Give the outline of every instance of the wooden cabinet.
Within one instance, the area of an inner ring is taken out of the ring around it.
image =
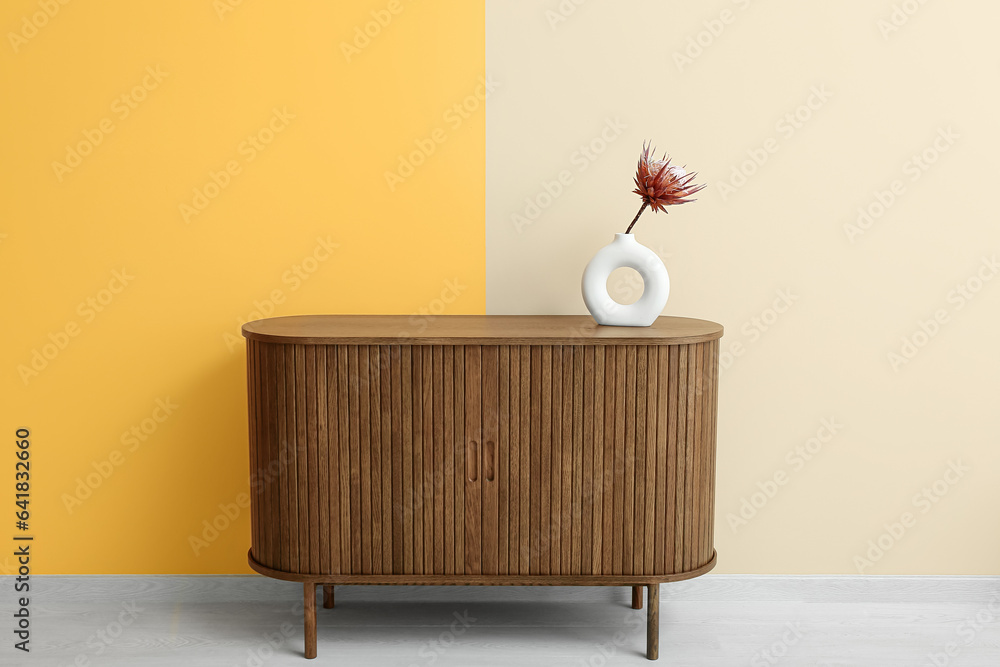
[[[600,327],[587,317],[455,316],[434,318],[420,335],[407,334],[408,318],[391,316],[305,316],[263,320],[246,324],[252,484],[252,567],[260,573],[305,584],[307,658],[315,653],[315,586],[324,584],[324,600],[332,606],[333,584],[506,584],[625,585],[650,589],[650,617],[655,616],[658,584],[699,575],[713,568],[715,437],[719,325],[707,321],[662,317],[649,328]],[[650,622],[650,657],[656,657],[656,635]]]

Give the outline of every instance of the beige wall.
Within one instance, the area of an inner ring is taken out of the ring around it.
[[[640,204],[630,182],[643,139],[651,139],[710,184],[696,202],[659,215],[645,214],[636,227],[637,239],[663,255],[673,283],[665,314],[713,319],[726,326],[720,404],[717,527],[720,572],[777,573],[1000,574],[998,411],[1000,280],[995,278],[1000,240],[995,209],[983,199],[996,188],[998,143],[995,33],[1000,6],[987,0],[817,3],[788,0],[713,2],[488,0],[487,5],[487,70],[502,86],[487,108],[487,313],[585,313],[578,282],[591,255],[626,226]],[[857,225],[859,207],[870,208],[877,217]]]

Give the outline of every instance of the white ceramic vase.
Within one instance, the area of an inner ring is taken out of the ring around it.
[[[599,250],[587,265],[582,278],[582,291],[585,304],[597,323],[601,325],[622,326],[650,326],[662,312],[669,296],[669,276],[661,259],[654,251],[638,243],[633,234],[617,233],[613,242]],[[627,305],[616,302],[610,295],[607,288],[607,280],[613,270],[627,266],[638,272],[643,280],[643,293],[637,301]]]

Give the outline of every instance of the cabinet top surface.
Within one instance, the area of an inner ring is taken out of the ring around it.
[[[621,327],[597,325],[590,316],[454,315],[416,317],[405,315],[303,315],[263,319],[250,322],[241,327],[245,338],[263,342],[294,344],[332,345],[341,344],[378,345],[603,345],[663,345],[696,343],[718,339],[724,334],[721,324],[699,319],[661,316],[650,327]]]

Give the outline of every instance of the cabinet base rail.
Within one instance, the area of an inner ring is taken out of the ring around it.
[[[646,587],[647,631],[647,659],[658,660],[659,620],[659,584],[693,578],[708,572],[715,566],[717,557],[714,551],[711,560],[701,567],[681,573],[666,575],[459,575],[452,574],[438,575],[366,575],[302,574],[271,569],[257,562],[249,552],[248,559],[251,568],[263,575],[283,580],[301,582],[303,586],[304,604],[304,628],[305,658],[312,659],[317,656],[316,587],[323,586],[323,608],[334,608],[334,585],[531,585],[628,586],[632,590],[632,609],[642,609],[642,589]]]

